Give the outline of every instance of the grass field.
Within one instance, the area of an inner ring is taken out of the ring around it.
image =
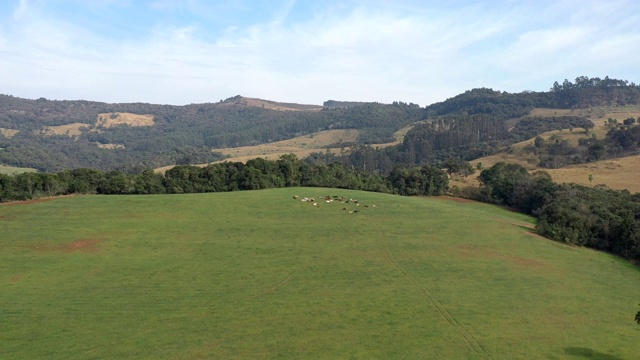
[[[336,154],[340,154],[343,149],[342,147],[336,147],[336,144],[345,143],[356,143],[359,135],[359,131],[352,129],[337,129],[335,130],[327,130],[290,139],[260,145],[231,148],[214,149],[229,157],[217,162],[243,162],[260,157],[269,160],[278,160],[282,155],[289,154],[294,154],[299,158],[305,158],[313,153],[324,152],[328,150]],[[404,136],[412,127],[408,126],[397,131],[394,135],[395,141],[389,143],[377,144],[369,144],[374,148],[382,148],[395,145],[401,142]],[[174,165],[154,169],[158,172],[164,172],[174,167]],[[205,166],[209,164],[199,164],[198,166]]]
[[[566,246],[532,235],[533,219],[490,205],[439,198],[413,198],[343,190],[291,188],[261,191],[161,196],[84,196],[0,207],[0,305],[0,359],[213,358],[245,359],[289,358],[580,359],[635,359],[640,352],[640,327],[632,321],[640,298],[640,268],[604,253]],[[291,198],[295,194],[302,196],[337,195],[358,199],[361,205],[319,202],[317,206]]]
[[[334,153],[339,154],[342,148],[340,147],[331,147],[331,145],[343,143],[357,143],[359,134],[359,130],[349,129],[339,129],[335,130],[327,130],[286,140],[266,144],[233,148],[216,149],[229,157],[226,161],[240,161],[242,162],[259,157],[263,157],[270,160],[276,160],[282,155],[291,153],[295,154],[300,158],[308,156],[314,152],[323,152],[328,149]],[[395,145],[401,142],[404,136],[410,130],[412,126],[408,126],[397,131],[394,135],[395,141],[393,142],[381,144],[370,144],[375,148],[382,148]]]
[[[36,169],[28,168],[23,168],[8,166],[0,165],[0,174],[15,174],[27,172],[34,172],[38,171]]]

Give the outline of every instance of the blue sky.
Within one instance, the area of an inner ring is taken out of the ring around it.
[[[504,0],[492,1],[416,1],[354,0],[348,1],[178,0],[4,0],[0,4],[0,93],[29,98],[180,104],[214,102],[237,95],[289,102],[319,104],[328,99],[383,102],[402,101],[426,105],[449,98],[472,88],[485,87],[511,92],[548,90],[554,81],[572,80],[581,75],[620,78],[640,83],[640,2],[636,0],[591,1],[587,0],[527,1]]]

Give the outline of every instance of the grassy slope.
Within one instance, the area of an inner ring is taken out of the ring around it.
[[[327,130],[286,140],[265,144],[233,148],[215,149],[229,157],[219,162],[229,161],[230,162],[243,162],[260,157],[270,160],[278,160],[282,155],[294,153],[298,158],[305,158],[313,153],[329,151],[339,155],[343,149],[340,147],[327,147],[340,143],[357,142],[359,131],[352,129],[340,130]],[[393,136],[397,139],[394,142],[381,144],[370,144],[375,148],[382,148],[395,145],[401,142],[404,136],[411,128],[411,125],[396,132]],[[173,167],[173,165],[154,169],[158,172],[165,172]],[[200,164],[196,166],[205,166],[209,164]]]
[[[634,359],[640,351],[640,327],[632,321],[640,296],[640,269],[611,256],[586,249],[569,247],[529,234],[533,219],[489,205],[430,198],[414,198],[341,190],[305,189],[279,189],[264,191],[163,196],[91,196],[61,199],[27,205],[0,206],[0,305],[0,358],[117,358],[376,358],[561,359],[585,356],[612,359]],[[292,200],[292,196],[345,195],[371,206],[351,215],[341,209],[345,204],[319,202],[320,207]]]

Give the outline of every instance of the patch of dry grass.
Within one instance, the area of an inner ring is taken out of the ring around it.
[[[596,162],[574,165],[558,169],[543,169],[551,175],[555,182],[562,183],[575,183],[588,186],[593,186],[603,184],[610,188],[618,190],[626,189],[633,193],[640,192],[640,160],[640,155],[621,158],[604,160]],[[592,181],[589,180],[589,175],[592,175]]]
[[[28,172],[37,172],[37,170],[32,168],[22,168],[9,166],[1,165],[0,163],[0,174],[16,174]]]
[[[76,137],[82,135],[82,129],[90,128],[88,124],[80,123],[74,123],[70,124],[57,126],[48,126],[38,133],[48,136],[59,135],[63,135],[71,137]]]
[[[152,126],[154,125],[154,115],[143,115],[128,113],[102,113],[98,115],[96,127],[101,127],[108,128],[119,125],[128,125],[133,127]]]
[[[310,153],[325,150],[328,145],[339,143],[353,143],[357,141],[359,133],[357,130],[329,130],[281,141],[253,146],[248,146],[232,148],[224,148],[216,150],[232,158],[227,160],[236,161],[242,161],[235,159],[242,158],[247,158],[244,161],[248,160],[252,158],[278,155],[291,153],[295,154],[299,157],[304,156],[308,156]]]
[[[331,145],[343,143],[356,143],[359,135],[359,131],[352,129],[344,129],[342,130],[328,130],[315,133],[286,140],[265,144],[232,148],[214,149],[229,157],[217,162],[243,162],[260,157],[269,160],[276,160],[281,156],[287,154],[294,154],[299,158],[304,158],[316,152],[323,152],[328,151],[339,154],[343,149],[342,147],[327,147]],[[404,136],[411,128],[411,126],[401,129],[393,135],[397,140],[393,142],[380,144],[370,144],[374,148],[382,148],[395,145],[401,142]],[[164,172],[175,166],[171,165],[155,169],[156,172]],[[209,164],[199,164],[195,166],[203,167]]]
[[[10,139],[19,133],[19,130],[10,129],[6,128],[0,128],[0,134],[2,134],[5,138]]]
[[[99,148],[106,149],[124,149],[125,147],[124,145],[120,144],[114,144],[108,143],[110,144],[105,144],[97,143],[97,145]]]

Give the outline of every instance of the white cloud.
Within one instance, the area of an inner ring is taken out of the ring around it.
[[[29,11],[29,1],[27,0],[20,0],[17,7],[16,8],[13,13],[13,16],[15,20],[20,20],[24,18]]]
[[[569,12],[571,2],[553,2],[534,12],[538,3],[493,8],[475,5],[452,10],[406,4],[396,7],[386,7],[384,2],[369,7],[367,1],[355,7],[329,6],[303,21],[296,17],[296,5],[292,0],[247,26],[238,24],[212,31],[213,21],[194,18],[172,23],[159,18],[152,27],[123,41],[111,40],[108,35],[93,33],[71,20],[51,17],[38,9],[43,3],[22,0],[16,7],[13,22],[0,28],[0,78],[7,92],[20,96],[58,98],[81,98],[113,102],[139,101],[178,104],[218,100],[238,94],[282,101],[317,103],[330,99],[390,102],[396,100],[425,104],[443,100],[473,87],[483,86],[512,91],[548,89],[553,81],[580,75],[601,76],[639,67],[640,35],[636,13],[628,14],[627,3],[620,2],[604,8],[598,3],[586,3],[575,12]],[[199,11],[203,5],[196,1],[182,2],[159,0],[149,4],[157,11],[185,13]],[[592,19],[597,14],[605,14],[597,22]]]

